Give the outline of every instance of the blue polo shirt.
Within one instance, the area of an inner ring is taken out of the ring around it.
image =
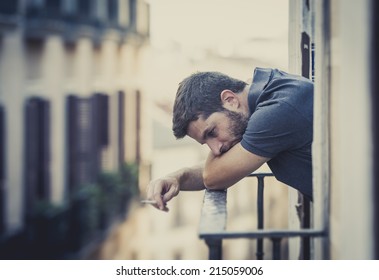
[[[312,156],[311,149],[313,137],[313,82],[300,76],[292,75],[276,69],[260,68],[256,68],[253,77],[253,82],[250,88],[248,96],[249,107],[251,115],[247,128],[240,144],[247,150],[257,155],[270,158],[267,163],[275,177],[280,181],[296,189],[312,201]]]

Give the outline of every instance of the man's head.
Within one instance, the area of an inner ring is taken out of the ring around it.
[[[247,83],[217,72],[198,72],[184,79],[179,85],[174,105],[173,116],[173,130],[174,134],[178,139],[188,135],[202,144],[207,143],[215,155],[219,154],[228,150],[241,139],[247,125],[248,118],[241,109],[241,99],[239,97],[246,87]],[[217,140],[212,142],[212,139],[218,139]]]

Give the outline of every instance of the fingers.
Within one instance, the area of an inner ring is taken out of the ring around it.
[[[156,208],[160,210],[168,212],[166,211],[170,210],[167,207],[167,202],[177,195],[179,191],[178,183],[172,178],[166,178],[164,179],[160,179],[152,181],[148,186],[147,193],[147,199],[156,202],[154,203],[149,203],[151,204]]]
[[[155,181],[153,181],[149,183],[147,190],[147,200],[152,201],[154,201],[154,203],[148,203],[154,206],[155,208],[159,209],[163,208],[164,204],[162,200],[161,194],[160,194],[163,190],[162,185]]]
[[[179,187],[174,185],[171,185],[171,186],[163,196],[162,199],[164,203],[166,203],[170,200],[177,195],[178,195],[179,191]]]

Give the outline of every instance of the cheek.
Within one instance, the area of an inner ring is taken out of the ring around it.
[[[232,135],[230,128],[228,128],[224,127],[223,129],[219,131],[218,139],[221,141],[226,141],[231,139]]]

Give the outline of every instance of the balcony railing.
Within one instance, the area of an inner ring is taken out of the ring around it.
[[[253,173],[248,177],[256,177],[258,181],[257,194],[257,230],[251,231],[229,231],[226,229],[227,217],[227,190],[222,190],[218,191],[214,190],[206,190],[202,208],[199,233],[199,237],[205,241],[209,249],[209,259],[222,259],[222,239],[236,239],[241,238],[256,239],[257,245],[257,251],[256,253],[257,259],[263,259],[264,254],[263,239],[270,239],[272,242],[272,255],[273,259],[281,259],[281,243],[283,239],[298,237],[302,238],[302,250],[301,255],[307,259],[310,255],[310,238],[320,238],[326,235],[325,231],[306,228],[303,226],[309,224],[309,220],[310,211],[306,211],[302,212],[304,222],[302,222],[303,228],[296,230],[265,230],[263,226],[264,218],[264,207],[263,203],[264,193],[264,177],[274,176],[270,173]],[[307,210],[310,207],[303,207]]]

